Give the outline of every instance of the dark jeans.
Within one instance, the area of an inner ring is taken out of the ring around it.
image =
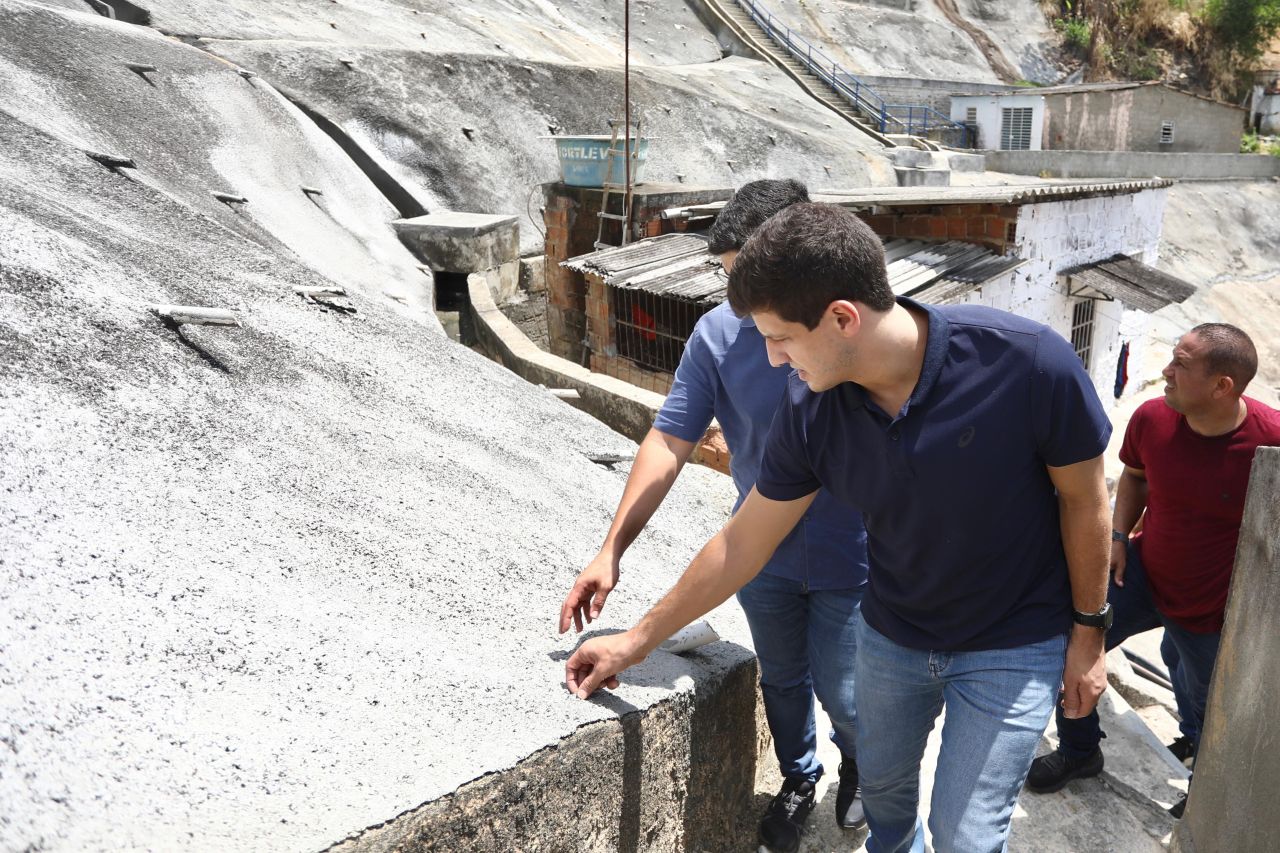
[[[1162,626],[1165,632],[1161,647],[1162,658],[1169,672],[1181,721],[1180,728],[1183,735],[1198,743],[1203,721],[1209,685],[1220,639],[1220,633],[1201,634],[1188,631],[1160,613],[1155,607],[1137,547],[1131,543],[1128,548],[1123,588],[1110,583],[1107,597],[1115,612],[1113,624],[1105,638],[1108,652],[1132,636]],[[1066,719],[1059,705],[1056,714],[1061,750],[1068,757],[1083,758],[1097,748],[1103,735],[1097,711],[1084,718]]]

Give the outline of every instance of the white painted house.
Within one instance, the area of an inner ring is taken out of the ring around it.
[[[1149,179],[974,187],[873,187],[815,193],[814,200],[850,207],[884,239],[890,284],[896,294],[935,304],[971,303],[992,306],[1044,323],[1072,342],[1104,402],[1113,402],[1124,343],[1131,343],[1129,357],[1138,363],[1151,312],[1189,297],[1194,286],[1154,269],[1169,180]],[[602,299],[612,305],[640,293],[655,301],[646,310],[658,317],[680,316],[678,306],[661,300],[684,301],[701,313],[724,298],[724,286],[707,273],[715,263],[689,236],[670,234],[619,249],[607,249],[565,263],[597,274]],[[724,202],[667,210],[663,218],[686,222],[713,215]],[[595,313],[615,331],[626,325],[606,308]],[[1121,396],[1135,392],[1129,385]]]
[[[1041,94],[956,95],[951,98],[951,119],[974,129],[977,134],[973,148],[997,150],[1041,150],[1043,146],[1045,99]]]

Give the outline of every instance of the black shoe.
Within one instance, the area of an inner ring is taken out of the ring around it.
[[[1037,793],[1049,793],[1058,791],[1073,779],[1096,776],[1102,771],[1104,762],[1101,748],[1096,748],[1091,754],[1081,759],[1070,758],[1058,751],[1039,757],[1033,761],[1026,783],[1028,790]]]
[[[864,813],[858,771],[855,759],[845,756],[839,767],[839,782],[835,804],[836,820],[839,826],[845,829],[861,829],[867,824]]]
[[[1195,755],[1196,743],[1186,736],[1181,736],[1165,747],[1180,761],[1184,763]]]
[[[815,803],[815,785],[807,780],[785,779],[780,791],[771,802],[759,826],[759,839],[762,847],[771,853],[793,853],[798,849],[804,824]]]
[[[1187,800],[1187,794],[1182,794],[1177,802],[1168,809],[1168,813],[1176,819],[1182,820]]]

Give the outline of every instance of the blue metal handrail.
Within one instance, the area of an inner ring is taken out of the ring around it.
[[[756,0],[736,0],[774,42],[784,47],[811,72],[834,90],[854,107],[872,120],[882,134],[891,132],[925,136],[932,130],[960,134],[963,147],[972,147],[969,140],[974,129],[955,121],[926,105],[891,104],[855,76],[846,71],[822,51],[779,20]]]

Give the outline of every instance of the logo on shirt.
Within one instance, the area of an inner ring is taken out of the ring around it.
[[[963,431],[957,442],[957,446],[961,448],[967,447],[972,441],[976,432],[975,426],[970,426]]]

